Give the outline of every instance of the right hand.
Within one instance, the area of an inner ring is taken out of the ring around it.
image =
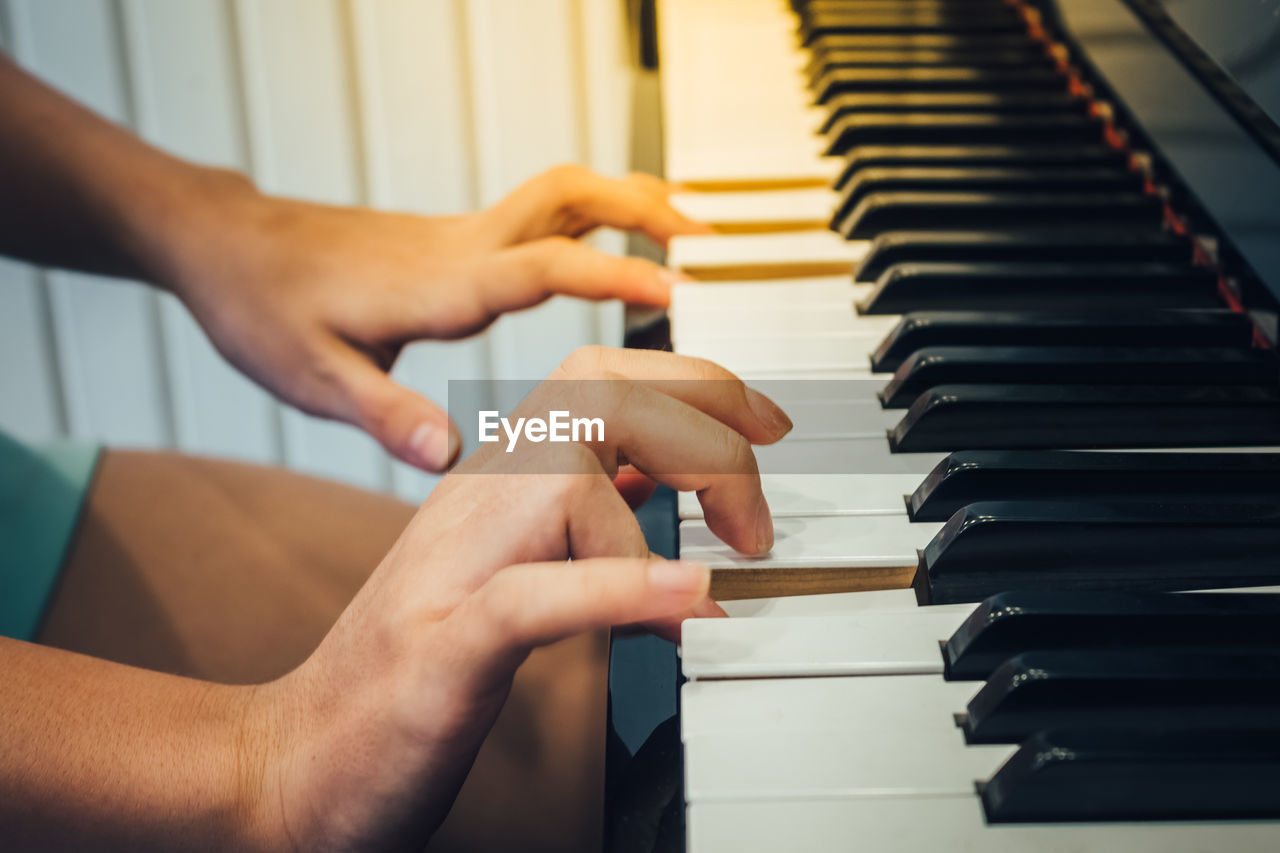
[[[260,804],[255,825],[264,844],[311,850],[420,850],[443,820],[510,688],[514,672],[532,649],[590,629],[649,622],[671,637],[683,617],[723,614],[707,597],[710,579],[707,567],[663,560],[649,553],[639,525],[610,479],[622,460],[672,488],[697,491],[711,528],[733,547],[752,554],[772,547],[772,525],[750,444],[777,441],[791,424],[775,405],[714,364],[667,353],[590,348],[573,354],[552,376],[556,380],[613,380],[543,383],[516,411],[589,410],[605,414],[607,442],[531,445],[510,454],[489,444],[442,481],[311,658],[292,674],[260,690],[245,747],[250,787]]]

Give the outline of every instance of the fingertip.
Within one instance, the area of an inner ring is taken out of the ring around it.
[[[756,543],[755,554],[765,554],[772,549],[775,539],[775,534],[771,511],[762,492],[759,498],[755,523]]]
[[[749,407],[760,423],[772,437],[772,441],[778,441],[790,432],[793,428],[793,423],[783,410],[768,397],[756,390],[748,387],[746,391],[746,396]]]
[[[408,441],[409,461],[419,467],[432,472],[443,472],[454,462],[460,450],[460,438],[452,424],[448,423],[444,426],[434,421],[424,421],[413,430]]]

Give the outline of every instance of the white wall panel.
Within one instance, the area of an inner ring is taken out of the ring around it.
[[[249,167],[237,73],[235,44],[228,7],[220,0],[122,0],[122,32],[130,61],[126,65],[137,131],[154,144],[200,163],[245,170]],[[161,298],[161,325],[174,413],[177,446],[183,451],[268,463],[281,458],[280,411],[273,398],[243,377],[217,353],[188,312],[175,298]]]
[[[260,185],[268,192],[334,204],[365,203],[354,95],[351,80],[344,9],[336,0],[272,0],[268,2],[237,2],[236,11],[246,94],[249,110],[251,156]],[[290,408],[284,412],[285,461],[295,468],[372,488],[384,489],[390,486],[390,462],[381,446],[351,426],[309,418]]]
[[[584,162],[588,153],[581,111],[583,103],[581,46],[577,41],[576,5],[567,0],[528,0],[516,4],[499,0],[468,0],[467,21],[481,203],[491,204],[524,180],[560,162]],[[503,379],[525,379],[546,376],[574,347],[595,341],[594,307],[559,297],[537,308],[501,319],[492,331],[494,376]]]
[[[65,429],[56,359],[52,339],[47,293],[35,268],[0,258],[0,358],[0,429],[24,439],[33,440],[61,434]]]
[[[630,76],[622,37],[621,0],[53,0],[0,0],[0,43],[36,73],[113,120],[129,124],[154,143],[193,160],[248,170],[264,190],[320,201],[437,214],[461,212],[492,202],[523,180],[558,162],[577,161],[620,175],[628,162]],[[0,427],[32,439],[66,433],[116,443],[155,446],[268,462],[280,461],[305,470],[420,499],[436,480],[389,461],[377,445],[354,430],[284,410],[223,362],[176,300],[136,285],[0,262]],[[394,370],[396,379],[445,405],[448,379],[542,376],[577,345],[616,340],[621,328],[619,308],[560,301],[503,321],[489,333],[461,342],[409,346]],[[602,234],[596,244],[619,252],[622,241]]]
[[[164,446],[172,442],[172,423],[163,353],[158,342],[158,303],[156,294],[143,286],[76,274],[57,272],[45,276],[52,291],[53,320],[68,428],[71,435],[125,445]],[[124,81],[123,57],[115,5],[105,0],[10,0],[9,16],[15,55],[23,65],[112,120],[128,124],[132,108]]]

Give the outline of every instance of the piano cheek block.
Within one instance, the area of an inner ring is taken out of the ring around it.
[[[1238,505],[1138,505],[1042,502],[981,502],[964,507],[950,519],[922,552],[915,584],[921,599],[936,604],[976,602],[1003,591],[1024,589],[1162,591],[1242,587],[1280,583],[1280,566],[1258,555],[1274,554],[1280,546],[1280,504]]]

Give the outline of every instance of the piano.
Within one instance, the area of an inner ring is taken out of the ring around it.
[[[1272,851],[1280,849],[1280,361],[1276,353],[1280,249],[1280,5],[1129,0],[660,0],[657,11],[667,177],[683,186],[673,202],[719,233],[673,240],[668,263],[693,279],[676,287],[667,324],[647,343],[719,362],[780,402],[797,424],[791,436],[757,453],[778,536],[771,554],[745,558],[714,539],[693,496],[660,492],[640,516],[655,551],[707,563],[730,618],[687,620],[680,650],[648,637],[613,641],[605,841],[606,850],[767,851]]]

